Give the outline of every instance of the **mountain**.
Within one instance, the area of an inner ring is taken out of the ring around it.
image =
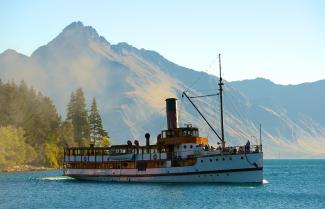
[[[34,51],[31,56],[25,56],[13,50],[7,50],[0,55],[0,79],[5,80],[11,80],[18,81],[23,79],[52,98],[61,114],[65,115],[65,109],[71,92],[81,86],[88,97],[89,104],[92,97],[95,96],[106,128],[115,143],[125,143],[130,139],[139,139],[143,144],[145,132],[150,132],[154,139],[159,131],[166,128],[165,111],[165,98],[170,97],[178,97],[180,124],[190,123],[201,128],[201,135],[209,136],[211,144],[217,144],[217,139],[186,99],[181,97],[182,91],[187,90],[190,95],[200,95],[214,93],[217,89],[217,77],[180,66],[169,61],[156,52],[143,49],[138,49],[126,43],[111,44],[103,37],[98,34],[95,29],[89,26],[85,26],[80,22],[73,22],[68,26],[55,38],[47,44]],[[229,144],[236,145],[244,144],[248,139],[255,143],[258,139],[259,122],[263,124],[263,138],[264,150],[266,157],[290,157],[299,158],[310,157],[314,158],[325,157],[325,152],[322,148],[325,144],[325,118],[321,108],[325,105],[321,92],[324,87],[324,81],[292,86],[281,86],[264,79],[257,79],[234,82],[225,82],[225,119],[226,139]],[[220,131],[217,97],[208,97],[195,99],[197,105],[212,124],[215,124],[216,130]]]

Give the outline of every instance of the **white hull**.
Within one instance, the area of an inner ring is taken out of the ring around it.
[[[196,164],[192,166],[180,167],[172,167],[148,169],[145,171],[139,171],[136,169],[65,169],[64,174],[80,180],[109,181],[110,182],[204,182],[247,183],[261,183],[263,179],[263,153],[251,153],[244,155],[231,155],[207,156],[199,157]]]
[[[196,183],[228,183],[261,183],[263,179],[263,170],[258,170],[256,171],[250,171],[234,172],[210,174],[198,174],[170,176],[158,176],[136,177],[125,177],[103,176],[97,176],[77,175],[72,176],[79,180],[99,181],[114,182],[132,182],[165,183],[191,183],[189,182]]]

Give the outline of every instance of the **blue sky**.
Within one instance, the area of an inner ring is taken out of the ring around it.
[[[134,1],[84,1],[68,0],[43,1],[39,0],[31,1],[1,0],[0,5],[0,52],[10,48],[24,54],[29,55],[38,47],[45,44],[54,38],[66,26],[74,21],[81,21],[86,25],[92,26],[111,43],[126,42],[136,47],[154,50],[173,62],[193,69],[216,74],[218,65],[214,61],[218,53],[222,54],[224,77],[228,80],[238,80],[262,77],[270,79],[276,83],[285,84],[294,84],[325,79],[325,1],[304,0],[258,1],[216,1],[168,1],[146,1],[142,0]]]

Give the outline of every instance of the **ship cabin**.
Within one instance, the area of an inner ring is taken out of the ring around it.
[[[115,145],[108,147],[96,147],[92,146],[88,147],[70,147],[64,149],[64,164],[65,168],[85,169],[86,168],[107,169],[116,168],[121,169],[132,168],[136,168],[139,170],[144,170],[148,168],[175,167],[182,166],[190,166],[195,164],[198,157],[209,154],[217,155],[220,154],[240,154],[251,151],[256,152],[262,151],[260,146],[254,146],[242,151],[244,147],[229,147],[223,150],[213,148],[208,146],[208,138],[204,137],[200,137],[198,128],[188,124],[184,127],[177,127],[176,102],[176,98],[166,99],[167,125],[167,129],[158,134],[156,144],[152,145],[150,143],[150,133],[145,133],[145,145],[140,146],[139,140],[134,140],[134,143],[129,139],[125,145]]]
[[[169,152],[174,153],[178,153],[178,155],[182,157],[186,157],[186,155],[190,155],[194,152],[198,152],[198,151],[203,149],[208,143],[208,139],[204,137],[200,137],[198,128],[187,125],[186,127],[176,128],[172,129],[164,130],[158,135],[157,140],[157,145],[165,148]]]

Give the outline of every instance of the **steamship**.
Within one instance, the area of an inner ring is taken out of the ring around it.
[[[216,148],[209,146],[208,138],[200,136],[198,128],[188,124],[184,127],[177,127],[177,116],[176,105],[177,99],[173,98],[166,99],[167,129],[158,134],[156,143],[150,144],[150,133],[145,134],[146,144],[141,146],[137,139],[133,143],[129,140],[126,145],[116,145],[108,147],[68,147],[64,149],[64,175],[81,180],[110,181],[108,182],[202,182],[206,183],[211,182],[248,183],[261,183],[263,179],[263,155],[261,139],[259,145],[251,145],[247,143],[243,146],[226,146],[224,134],[223,119],[223,81],[221,75],[221,66],[218,86],[219,86],[220,107],[221,129],[220,135],[207,120],[192,100],[194,98],[183,92],[182,96],[187,98],[189,101],[202,117],[220,141],[219,146]]]

